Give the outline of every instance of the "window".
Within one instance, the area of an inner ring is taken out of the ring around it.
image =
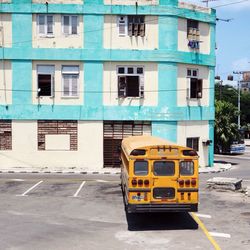
[[[78,16],[66,15],[65,14],[62,18],[63,28],[63,32],[65,35],[69,35],[78,34]]]
[[[143,98],[144,96],[144,68],[140,66],[118,66],[117,70],[118,78],[118,97],[122,98],[127,97],[138,97]]]
[[[54,94],[54,75],[55,69],[53,65],[38,65],[37,68],[37,78],[38,82],[37,87],[38,87],[37,92],[38,97],[43,96],[53,96]]]
[[[180,165],[180,175],[185,176],[189,176],[194,174],[194,163],[191,161],[181,161],[179,167]]]
[[[189,147],[195,150],[195,151],[199,151],[199,138],[197,137],[190,137],[192,138],[187,138],[186,144],[188,148]]]
[[[118,26],[119,36],[125,36],[127,35],[131,37],[133,36],[137,37],[139,36],[144,37],[145,35],[145,17],[141,15],[131,15],[127,16],[118,16]]]
[[[175,175],[175,163],[171,161],[155,161],[153,166],[154,170],[153,171],[155,176],[171,176]]]
[[[78,97],[79,95],[78,87],[79,77],[79,66],[62,66],[62,70],[63,86],[63,97]]]
[[[187,77],[189,82],[188,91],[188,97],[190,98],[194,98],[198,99],[202,98],[203,81],[202,79],[198,79],[198,70],[196,69],[187,69]]]
[[[138,176],[143,176],[148,175],[148,162],[146,161],[135,161],[134,164],[134,174]]]
[[[199,23],[198,21],[190,19],[188,19],[187,22],[187,30],[188,46],[193,49],[199,49],[200,43],[200,38]]]
[[[53,15],[38,15],[38,22],[37,20],[38,26],[38,33],[41,35],[49,36],[53,36]]]
[[[1,118],[0,123],[0,150],[12,150],[12,121],[10,120],[2,120]]]

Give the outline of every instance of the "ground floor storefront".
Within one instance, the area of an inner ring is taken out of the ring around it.
[[[152,135],[162,137],[180,145],[189,146],[197,150],[199,155],[199,163],[201,167],[208,166],[213,164],[213,158],[211,124],[209,121],[183,121],[179,122],[155,121],[94,121],[60,120],[0,120],[0,168],[8,168],[27,167],[35,169],[39,167],[50,168],[69,168],[73,169],[78,168],[93,170],[99,170],[108,167],[119,167],[119,153],[118,149],[122,139],[129,136],[142,135]]]

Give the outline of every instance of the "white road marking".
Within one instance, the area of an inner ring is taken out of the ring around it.
[[[231,235],[229,234],[221,233],[213,232],[209,232],[210,235],[216,237],[231,238]]]
[[[22,194],[20,195],[16,195],[19,196],[27,196],[27,192],[28,193],[42,183],[43,181],[42,180],[40,181],[26,191]]]
[[[23,182],[25,180],[23,179],[11,179],[11,181]]]
[[[197,217],[204,218],[209,218],[209,219],[213,217],[211,215],[203,214],[195,213]]]
[[[76,192],[73,196],[74,197],[78,197],[78,195],[82,188],[86,182],[87,181],[83,181],[80,186]]]
[[[105,183],[110,181],[98,179],[97,178],[96,182],[102,182]]]

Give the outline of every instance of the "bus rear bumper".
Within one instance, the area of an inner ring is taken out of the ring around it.
[[[154,212],[197,212],[198,210],[198,204],[128,204],[127,207],[127,212],[130,213],[135,213]]]

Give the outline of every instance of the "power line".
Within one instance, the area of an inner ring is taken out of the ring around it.
[[[233,2],[225,4],[219,5],[212,7],[213,8],[218,8],[227,6],[232,5],[240,4],[245,2],[249,2],[250,0],[240,0],[242,1]]]

